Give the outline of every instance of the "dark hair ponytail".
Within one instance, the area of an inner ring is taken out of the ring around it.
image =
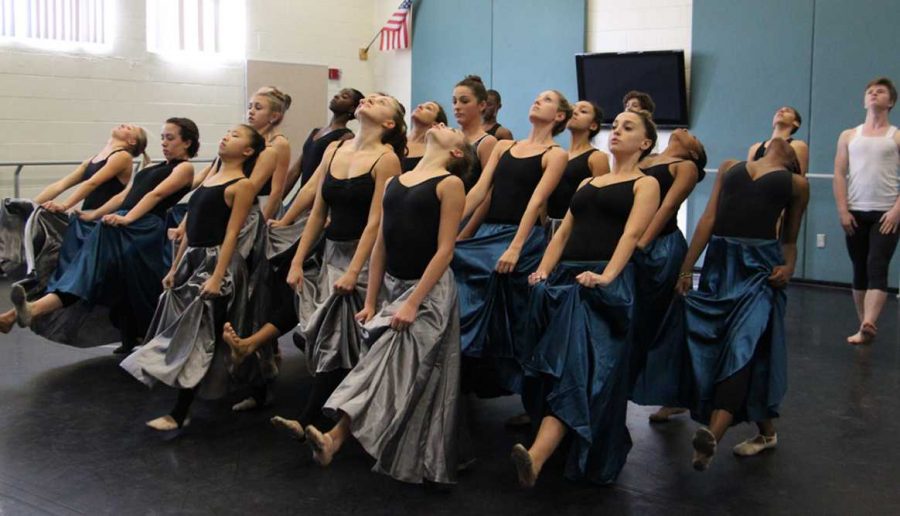
[[[249,125],[245,124],[240,125],[247,130],[250,138],[250,147],[254,150],[253,154],[245,159],[242,165],[242,169],[245,176],[249,178],[251,175],[259,156],[266,148],[266,140],[256,129]]]
[[[382,135],[381,142],[389,144],[393,149],[398,158],[402,158],[406,156],[407,140],[407,127],[405,121],[405,108],[396,98],[385,95],[391,98],[396,104],[397,108],[392,118],[394,122],[394,127],[388,130]]]
[[[464,79],[458,82],[455,86],[463,86],[471,89],[478,102],[487,102],[487,91],[481,77],[477,75],[467,75]]]

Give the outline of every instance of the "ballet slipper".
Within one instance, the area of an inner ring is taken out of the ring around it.
[[[657,412],[650,415],[648,418],[650,423],[662,423],[669,422],[672,415],[673,416],[687,412],[687,409],[683,408],[662,406]]]
[[[537,475],[534,469],[533,461],[527,449],[522,444],[516,444],[512,449],[510,457],[516,469],[520,487],[525,488],[533,488],[536,482]]]
[[[171,431],[186,427],[190,424],[190,418],[185,419],[180,426],[171,415],[165,415],[150,421],[146,422],[146,426],[158,431]]]
[[[271,424],[276,428],[284,430],[293,438],[302,442],[306,440],[306,435],[303,427],[299,421],[284,418],[280,416],[275,416],[270,419]]]
[[[332,449],[333,443],[331,436],[322,433],[312,425],[308,425],[305,429],[305,434],[309,445],[312,451],[313,458],[320,466],[325,467],[331,463],[334,453]]]
[[[696,431],[692,441],[694,452],[692,460],[692,466],[697,471],[705,471],[709,466],[716,451],[717,442],[715,437],[708,428],[702,427]]]
[[[16,314],[16,323],[21,327],[26,328],[30,327],[32,321],[31,304],[27,301],[26,290],[20,285],[14,285],[11,291],[10,298],[15,308]]]

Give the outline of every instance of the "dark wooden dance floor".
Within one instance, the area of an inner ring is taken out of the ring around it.
[[[738,426],[727,436],[708,473],[695,473],[690,466],[690,438],[696,425],[684,417],[664,425],[648,425],[649,409],[631,406],[628,422],[635,444],[617,484],[606,488],[580,485],[562,480],[560,460],[548,466],[534,491],[518,490],[508,456],[511,445],[529,437],[503,429],[503,421],[518,412],[517,398],[479,402],[474,409],[479,462],[452,489],[406,485],[369,471],[372,462],[357,445],[347,447],[325,471],[312,463],[308,449],[276,432],[266,421],[273,414],[295,415],[309,384],[301,356],[287,343],[281,344],[286,356],[274,406],[251,414],[232,415],[227,406],[201,406],[195,413],[193,424],[179,436],[162,436],[144,427],[143,422],[168,410],[174,393],[165,387],[149,391],[118,368],[109,347],[83,350],[53,344],[20,329],[0,338],[0,514],[544,514],[691,514],[695,513],[768,514],[899,514],[900,508],[900,333],[897,301],[892,297],[884,313],[877,343],[869,348],[852,348],[843,342],[855,319],[848,291],[796,286],[789,291],[790,386],[779,425],[780,448],[758,457],[738,460],[729,452],[732,445],[755,432],[749,425]],[[0,284],[0,306],[7,309],[8,284]]]

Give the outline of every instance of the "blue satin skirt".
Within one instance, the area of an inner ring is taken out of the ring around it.
[[[690,408],[692,417],[703,424],[708,424],[712,411],[716,386],[746,367],[752,367],[745,405],[734,415],[734,423],[763,420],[776,417],[787,388],[787,359],[784,320],[786,305],[785,290],[772,288],[767,280],[773,268],[784,263],[780,245],[777,241],[744,239],[713,236],[707,249],[699,287],[672,305],[654,348],[647,356],[646,370],[669,372],[655,380],[671,393],[676,393],[677,403],[666,403]]]
[[[81,248],[91,233],[100,223],[95,221],[88,222],[82,220],[75,214],[69,214],[69,222],[63,237],[55,270],[48,286],[52,285],[58,281],[76,258]]]
[[[576,276],[585,271],[601,273],[607,262],[561,262],[548,280],[533,287],[529,305],[527,338],[536,342],[533,353],[525,365],[529,393],[522,398],[535,425],[546,415],[552,415],[565,424],[573,438],[569,449],[565,472],[568,478],[602,484],[613,482],[624,464],[633,443],[625,423],[629,389],[628,374],[628,356],[632,337],[635,275],[633,265],[628,265],[614,282],[604,288],[584,288],[575,281]]]
[[[78,232],[78,251],[65,258],[65,265],[58,268],[47,288],[47,292],[60,292],[77,296],[89,308],[94,305],[108,306],[113,324],[136,338],[146,334],[162,291],[162,279],[170,268],[172,259],[164,220],[154,214],[147,214],[129,225],[116,227],[96,222],[90,226],[81,223],[70,223],[69,228]],[[84,315],[84,309],[70,310],[66,308],[55,313],[36,328],[37,332],[54,341],[82,346],[99,344],[77,337],[82,333],[75,328]],[[124,215],[128,210],[118,210],[118,215]],[[63,253],[59,261],[63,264]],[[75,245],[70,244],[70,251]]]
[[[531,349],[522,337],[525,328],[529,291],[527,276],[537,268],[546,246],[545,229],[536,225],[528,235],[514,271],[508,275],[495,273],[496,263],[515,237],[519,225],[505,224],[482,224],[473,238],[457,242],[454,257],[451,265],[456,278],[459,295],[461,338],[461,348],[464,360],[464,388],[485,397],[521,392],[522,363],[530,354]]]
[[[644,251],[635,251],[632,260],[636,272],[634,341],[631,352],[630,367],[630,379],[632,386],[632,401],[642,405],[669,405],[676,402],[674,398],[655,380],[668,374],[669,363],[653,361],[652,366],[663,367],[662,371],[647,368],[647,355],[655,350],[655,345],[659,342],[656,338],[662,323],[676,294],[675,289],[680,269],[688,249],[687,243],[680,229],[666,235],[658,236]]]

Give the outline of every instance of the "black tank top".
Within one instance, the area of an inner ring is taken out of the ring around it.
[[[488,130],[486,132],[488,135],[496,137],[496,135],[497,131],[503,126],[499,123],[497,123]]]
[[[713,233],[718,236],[763,239],[771,240],[776,238],[776,225],[781,212],[790,204],[792,193],[792,173],[786,170],[779,170],[767,173],[754,180],[750,176],[746,167],[746,162],[740,162],[725,172],[719,198],[715,224]]]
[[[386,254],[386,271],[395,277],[406,280],[419,279],[437,251],[440,220],[440,202],[436,193],[437,185],[450,174],[446,174],[425,180],[413,186],[405,186],[396,178],[387,186],[383,201],[383,211],[382,234],[384,239]]]
[[[685,160],[679,160],[672,162],[654,165],[642,170],[645,174],[656,179],[659,185],[660,191],[660,204],[668,193],[674,183],[674,178],[669,169],[670,164],[671,165]],[[659,235],[667,235],[677,230],[677,221],[674,215],[666,223]]]
[[[117,177],[113,177],[108,180],[97,187],[84,198],[82,205],[81,210],[92,210],[98,208],[125,189],[126,185],[121,183]],[[99,162],[95,163],[93,161],[89,162],[82,176],[82,181],[86,181],[90,178],[107,164],[109,157],[116,153],[125,151],[125,149],[116,149],[105,158]]]
[[[592,175],[590,170],[589,163],[590,156],[598,149],[591,149],[569,160],[563,174],[557,187],[549,197],[547,203],[547,210],[549,218],[560,219],[564,218],[575,192],[582,181]]]
[[[272,182],[274,175],[274,170],[273,173],[262,187],[256,196],[267,196],[271,194]],[[269,147],[269,143],[276,138],[280,136],[286,139],[285,135],[277,134],[267,141],[267,148]]]
[[[402,158],[401,167],[403,173],[408,172],[412,170],[417,166],[424,156],[418,156],[416,157],[406,157]]]
[[[766,144],[767,140],[763,140],[757,149],[751,161],[756,161],[762,158],[765,154],[766,148]],[[794,139],[790,137],[786,139],[786,142],[790,144]]]
[[[132,186],[120,209],[130,210],[136,206],[144,196],[152,191],[171,175],[172,171],[185,160],[172,160],[150,166],[140,171],[135,175]],[[180,199],[190,191],[192,185],[188,183],[187,185],[158,202],[149,213],[154,215],[165,220],[166,213],[171,207],[178,203]]]
[[[500,158],[494,173],[493,184],[493,193],[485,222],[499,224],[519,224],[531,197],[543,174],[542,157],[553,145],[549,147],[539,154],[522,158],[513,157],[511,150],[516,144],[515,142]]]
[[[345,128],[336,129],[324,135],[318,139],[313,138],[321,128],[316,128],[310,133],[303,146],[300,164],[301,178],[301,185],[305,184],[312,176],[322,160],[328,146],[333,142],[338,140],[348,133],[352,134],[352,130]]]
[[[573,224],[572,231],[562,254],[562,260],[579,261],[589,261],[610,260],[623,233],[634,202],[634,184],[639,178],[598,187],[588,183],[574,194],[570,208],[573,216]]]
[[[325,238],[334,241],[346,241],[359,239],[368,222],[368,216],[375,187],[375,183],[372,173],[377,163],[384,154],[378,157],[366,173],[346,179],[335,178],[331,173],[331,164],[336,154],[336,150],[329,163],[322,187],[322,197],[329,207],[330,223],[325,230]],[[344,143],[340,142],[338,148]]]
[[[467,192],[475,185],[480,177],[482,170],[481,162],[478,156],[478,148],[485,138],[487,138],[488,134],[484,134],[471,145],[475,156],[472,166],[467,177],[463,178],[465,190]]]
[[[243,179],[238,178],[219,185],[198,187],[189,200],[187,214],[186,234],[188,245],[192,247],[212,247],[221,245],[224,239],[232,209],[226,204],[224,194],[227,187]]]

